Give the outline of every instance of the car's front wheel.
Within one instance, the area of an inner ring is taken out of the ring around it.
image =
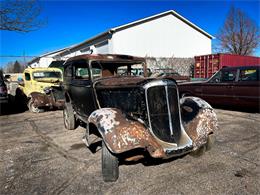
[[[76,120],[73,110],[72,104],[70,102],[66,102],[63,110],[63,114],[64,124],[65,128],[69,130],[73,130],[77,128]]]
[[[35,113],[39,113],[44,112],[44,109],[41,109],[35,106],[32,97],[28,102],[27,106],[28,106],[29,111]]]
[[[104,142],[102,142],[102,172],[103,178],[105,182],[113,182],[117,180],[119,175],[119,165],[118,158],[110,152]]]

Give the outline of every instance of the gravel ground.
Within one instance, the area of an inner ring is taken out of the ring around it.
[[[114,183],[103,183],[101,172],[101,151],[92,152],[83,144],[82,139],[85,130],[81,127],[74,131],[66,131],[63,124],[62,111],[54,111],[37,114],[27,112],[16,114],[0,116],[0,194],[200,194],[260,194],[259,173],[260,152],[259,148],[260,114],[255,114],[221,110],[216,110],[219,121],[219,130],[216,134],[216,142],[212,149],[199,158],[195,158],[189,155],[180,158],[163,161],[142,161],[135,163],[121,163],[120,168],[120,175],[118,181]]]

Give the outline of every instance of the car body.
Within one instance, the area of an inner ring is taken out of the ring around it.
[[[239,66],[237,67],[225,67],[220,70],[216,73],[209,79],[205,81],[197,82],[193,82],[183,83],[179,84],[179,90],[181,96],[194,96],[202,98],[207,101],[213,105],[227,106],[231,106],[240,108],[259,109],[260,97],[260,75],[260,66]]]
[[[59,108],[63,108],[64,102],[64,98],[61,85],[62,79],[62,71],[58,68],[26,68],[23,73],[23,81],[19,83],[19,87],[24,95],[28,98],[28,107],[31,112],[42,112],[46,108],[52,108],[54,107]]]
[[[5,77],[4,79],[3,73],[4,72],[0,71],[0,106],[3,104],[7,104],[8,102],[8,92],[7,87],[5,81]]]
[[[178,82],[190,81],[190,78],[187,76],[183,76],[176,72],[170,69],[158,69],[154,71],[154,73],[150,76],[153,77],[159,77],[164,78],[168,79],[167,78],[176,80],[176,82],[180,83]]]
[[[207,144],[209,143],[210,135],[216,130],[217,122],[215,113],[208,103],[198,98],[189,97],[179,100],[177,83],[172,79],[153,78],[141,76],[133,76],[132,67],[137,65],[143,67],[144,75],[147,75],[146,63],[144,58],[122,55],[103,55],[83,55],[71,58],[64,65],[64,81],[63,83],[65,95],[64,120],[65,127],[70,130],[76,129],[79,123],[86,129],[85,141],[88,147],[93,143],[90,140],[91,135],[95,135],[102,140],[102,170],[104,181],[115,181],[118,176],[118,159],[131,160],[137,160],[146,156],[146,152],[151,157],[165,159],[176,156],[205,149]],[[118,70],[127,69],[127,73],[123,75],[118,74]]]

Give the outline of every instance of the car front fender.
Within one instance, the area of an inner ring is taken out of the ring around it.
[[[38,92],[33,92],[27,97],[30,98],[31,98],[35,107],[49,106],[53,105],[53,102],[49,96],[45,94]]]
[[[149,129],[146,128],[141,122],[133,120],[127,119],[123,113],[119,109],[113,108],[103,108],[93,111],[88,119],[88,122],[94,124],[97,128],[102,137],[104,142],[111,152],[117,154],[125,152],[134,149],[138,148],[142,148],[147,149],[151,156],[155,158],[160,158],[165,156],[163,149],[156,141],[154,137],[150,134]]]
[[[189,97],[184,97],[180,99],[180,104],[182,120],[183,122],[184,128],[189,137],[192,139],[193,143],[193,150],[196,150],[202,146],[207,143],[208,137],[211,133],[212,134],[217,131],[218,127],[217,117],[216,114],[213,109],[207,102],[200,98],[196,97],[188,96]]]

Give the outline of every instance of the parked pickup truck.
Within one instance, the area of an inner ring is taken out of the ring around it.
[[[19,88],[22,92],[27,98],[28,103],[27,104],[30,111],[35,113],[39,112],[43,112],[45,108],[63,108],[64,102],[64,97],[61,85],[62,79],[62,71],[57,68],[25,68],[23,75],[23,81],[19,83]]]
[[[257,110],[259,111],[260,107],[260,66],[241,66],[237,67],[225,67],[220,70],[209,79],[205,81],[195,82],[180,83],[179,88],[180,96],[196,96],[202,98],[207,101],[213,105],[230,106],[241,108],[247,108]]]
[[[97,145],[97,140],[102,142],[102,170],[104,181],[116,181],[119,174],[119,170],[118,163],[119,159],[129,161],[134,161],[147,156],[164,159],[189,153],[202,153],[210,148],[213,138],[213,134],[217,127],[217,121],[215,113],[209,104],[200,98],[190,97],[179,99],[177,84],[174,79],[155,78],[145,77],[147,73],[146,63],[144,58],[122,55],[106,55],[84,55],[78,56],[68,59],[64,66],[64,75],[65,107],[63,112],[65,128],[71,130],[76,129],[79,124],[86,129],[85,142],[88,147],[92,144]],[[142,66],[143,70],[144,76],[134,75],[132,69],[136,66]],[[122,75],[119,70],[128,70]]]

